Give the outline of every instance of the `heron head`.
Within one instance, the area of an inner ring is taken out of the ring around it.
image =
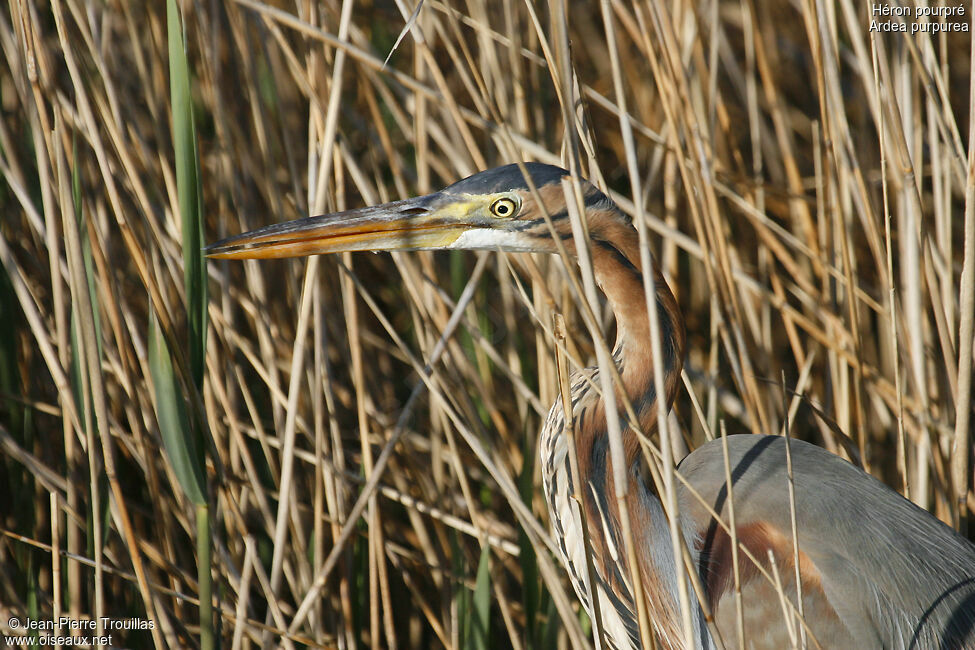
[[[562,168],[538,163],[525,163],[524,167],[537,190],[537,195],[530,190],[524,173],[516,163],[480,172],[429,195],[321,216],[309,217],[272,225],[215,242],[204,250],[209,258],[254,259],[291,257],[347,251],[478,249],[523,252],[555,252],[551,231],[545,222],[545,214],[550,215],[558,237],[569,238],[571,234],[561,179],[569,174]],[[588,182],[583,181],[583,194],[587,208],[608,199]]]

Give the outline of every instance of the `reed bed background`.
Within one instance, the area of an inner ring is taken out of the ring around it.
[[[591,647],[587,623],[551,551],[538,476],[535,436],[558,391],[553,316],[565,316],[570,368],[594,364],[594,347],[556,258],[480,253],[352,255],[261,263],[205,263],[199,249],[206,242],[268,223],[424,193],[484,168],[522,159],[566,165],[570,159],[644,225],[688,322],[686,380],[672,415],[680,455],[723,427],[730,433],[785,431],[861,461],[871,473],[962,530],[972,506],[970,432],[975,246],[971,33],[871,33],[869,3],[803,0],[542,2],[510,0],[258,2],[151,3],[12,0],[0,15],[0,211],[0,634],[15,634],[7,618],[152,620],[154,630],[115,631],[126,647]]]

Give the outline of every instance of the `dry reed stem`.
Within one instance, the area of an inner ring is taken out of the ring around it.
[[[659,260],[689,322],[687,372],[667,435],[643,441],[651,475],[665,497],[681,482],[669,456],[680,439],[692,450],[726,421],[729,432],[780,431],[841,451],[850,435],[871,472],[947,521],[964,525],[972,500],[970,454],[975,177],[971,39],[960,34],[870,35],[865,9],[856,2],[630,2],[424,2],[408,34],[382,65],[416,4],[369,6],[337,0],[281,8],[258,0],[184,5],[209,240],[289,218],[425,193],[484,167],[525,159],[564,165],[593,180],[633,218],[647,252]],[[538,484],[535,436],[560,387],[555,361],[564,355],[569,371],[606,360],[613,324],[588,272],[567,259],[453,253],[322,259],[312,263],[210,264],[210,326],[204,390],[186,390],[187,405],[214,431],[210,462],[221,632],[231,647],[301,643],[319,647],[460,645],[481,553],[491,553],[491,643],[502,648],[589,647],[569,584],[554,558]],[[170,127],[164,15],[154,7],[18,0],[0,15],[0,203],[0,311],[0,462],[11,481],[8,507],[0,517],[0,600],[18,616],[30,614],[29,591],[38,595],[38,616],[155,613],[155,634],[131,637],[134,647],[193,645],[197,627],[193,510],[179,494],[161,445],[146,357],[149,312],[155,311],[188,388],[182,261]],[[702,591],[687,549],[676,546],[692,600]],[[599,392],[613,391],[619,376],[606,366]],[[552,313],[565,315],[565,341],[552,333]],[[783,602],[785,619],[801,621],[793,603]],[[81,244],[90,245],[91,272],[82,264]],[[620,424],[635,419],[625,404]]]

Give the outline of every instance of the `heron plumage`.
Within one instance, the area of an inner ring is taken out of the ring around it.
[[[930,515],[848,462],[805,442],[791,441],[798,542],[793,541],[783,438],[752,435],[728,438],[736,528],[733,536],[711,516],[712,509],[726,519],[728,503],[722,441],[706,443],[685,458],[677,470],[678,525],[704,589],[704,602],[726,647],[733,647],[737,638],[731,553],[732,538],[756,560],[742,559],[738,574],[746,604],[746,640],[749,648],[780,648],[788,645],[791,612],[778,594],[796,599],[795,556],[811,647],[951,650],[975,647],[975,546]],[[643,469],[638,438],[632,428],[623,426],[624,475],[629,483],[626,505],[638,537],[636,585],[624,549],[608,444],[605,405],[596,391],[599,369],[578,370],[570,380],[575,449],[569,449],[561,403],[551,410],[539,437],[544,492],[560,556],[584,605],[592,616],[584,540],[589,539],[604,632],[610,645],[621,650],[641,647],[634,598],[643,592],[652,628],[661,648],[687,650],[678,605],[678,574],[663,508]],[[481,172],[428,196],[271,226],[208,246],[207,255],[234,259],[282,257],[357,250],[493,249],[555,253],[558,239],[572,256],[577,250],[562,182],[569,172],[549,165],[525,162],[524,167],[509,165]],[[656,430],[657,409],[669,409],[678,390],[685,340],[683,321],[675,299],[656,265],[648,271],[654,279],[654,304],[660,323],[664,394],[660,400],[654,383],[649,320],[639,239],[629,219],[604,193],[580,178],[593,272],[617,319],[617,339],[613,354],[625,392],[614,396],[622,413],[624,397],[633,405],[639,428],[648,435]],[[692,603],[693,648],[715,647],[702,605]],[[573,495],[570,453],[577,458],[585,526]],[[773,561],[781,587],[767,578]]]
[[[959,534],[860,469],[819,447],[792,439],[791,450],[801,564],[807,564],[803,575],[816,583],[849,634],[850,643],[859,648],[963,648],[975,646],[975,547]],[[774,548],[781,576],[791,576],[793,557],[785,439],[777,436],[737,435],[727,440],[738,531],[761,528],[760,535],[741,534],[739,539],[764,561],[766,548]],[[681,512],[698,532],[692,545],[713,608],[720,609],[719,599],[733,588],[727,562],[711,562],[712,556],[728,556],[719,550],[727,536],[699,500],[685,487],[677,492]],[[726,518],[728,493],[723,472],[715,473],[725,463],[720,440],[701,446],[681,462],[678,471],[713,509]],[[764,581],[758,571],[744,559],[742,582]],[[846,647],[838,643],[822,647]]]

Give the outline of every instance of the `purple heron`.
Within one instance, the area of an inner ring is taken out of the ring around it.
[[[735,590],[740,585],[746,647],[779,649],[792,646],[797,623],[785,621],[781,593],[794,602],[801,591],[808,648],[975,648],[975,547],[959,534],[855,466],[815,446],[798,441],[791,442],[798,541],[794,544],[786,464],[786,440],[777,436],[739,435],[728,438],[736,535],[715,519],[728,520],[729,502],[721,440],[705,444],[683,459],[677,470],[678,526],[703,590],[703,602],[693,601],[689,636],[678,605],[678,575],[663,506],[647,477],[635,432],[627,428],[623,433],[629,497],[626,503],[637,543],[635,573],[623,548],[619,505],[615,499],[605,412],[591,381],[599,370],[591,368],[574,374],[570,382],[576,449],[570,450],[563,429],[563,407],[554,406],[540,435],[539,447],[545,495],[559,553],[582,603],[592,616],[582,526],[589,539],[601,622],[608,645],[620,649],[641,647],[631,575],[639,575],[655,643],[663,648],[704,648],[735,647],[740,639]],[[535,194],[517,164],[483,171],[430,195],[273,225],[217,242],[205,249],[209,257],[231,259],[280,258],[346,251],[471,249],[554,253],[557,249],[544,212],[571,255],[576,251],[561,180],[569,174],[559,167],[527,162]],[[631,222],[609,198],[588,182],[581,181],[594,275],[616,316],[618,334],[613,357],[643,432],[655,431],[657,408],[669,409],[677,392],[685,339],[683,320],[674,297],[657,267],[653,269],[665,375],[663,400],[656,395],[638,235]],[[585,519],[573,507],[569,451],[576,454]],[[742,552],[736,581],[733,569],[733,538]],[[772,566],[778,568],[778,586],[767,577]]]

